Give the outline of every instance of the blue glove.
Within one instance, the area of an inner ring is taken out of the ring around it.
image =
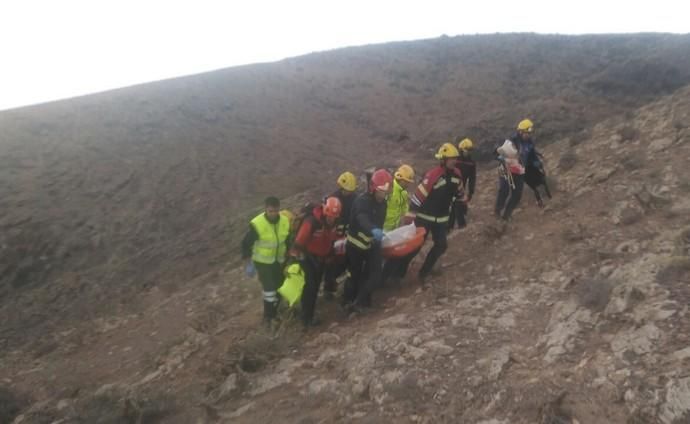
[[[382,240],[383,236],[383,230],[379,228],[376,228],[372,230],[372,235],[375,241],[379,242]]]
[[[253,261],[250,260],[247,264],[245,268],[245,273],[247,277],[252,278],[256,275],[256,269],[254,264]]]
[[[500,154],[497,158],[498,161],[502,163],[506,162],[505,161],[505,158],[501,155]]]

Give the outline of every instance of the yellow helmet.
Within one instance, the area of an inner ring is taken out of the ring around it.
[[[353,192],[357,189],[357,180],[354,174],[350,172],[344,172],[338,177],[337,181],[337,185],[344,190],[348,191]]]
[[[465,138],[460,142],[458,146],[460,150],[464,151],[468,151],[473,149],[473,143],[471,139],[467,138]]]
[[[439,149],[437,154],[435,155],[436,159],[455,158],[459,157],[459,152],[457,148],[453,144],[449,143],[444,143]]]
[[[517,128],[519,131],[532,132],[533,130],[533,123],[532,121],[528,119],[524,119],[519,123]]]
[[[403,163],[398,169],[395,173],[395,178],[401,180],[412,183],[414,183],[415,173],[412,167]]]

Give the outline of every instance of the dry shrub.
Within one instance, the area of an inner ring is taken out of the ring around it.
[[[627,172],[643,168],[646,164],[646,159],[641,155],[637,154],[628,155],[623,157],[620,161],[624,168],[624,171]]]
[[[164,422],[164,418],[174,410],[174,400],[166,396],[157,396],[151,397],[141,396],[121,398],[113,393],[108,394],[96,395],[86,399],[76,405],[76,412],[75,421],[79,423],[128,424],[152,424]]]
[[[679,190],[685,192],[690,192],[690,180],[686,180],[681,182],[680,182],[678,186]]]
[[[562,234],[564,241],[569,243],[573,243],[581,241],[588,237],[586,229],[582,224],[578,223],[576,224],[578,225],[565,229]]]
[[[620,216],[620,221],[621,225],[628,226],[626,225],[631,225],[639,221],[643,216],[643,212],[638,209],[634,207],[626,207],[620,211],[619,218]]]
[[[686,227],[688,228],[683,229],[680,233],[676,239],[676,255],[690,257],[690,227]]]
[[[621,137],[621,141],[634,141],[638,139],[640,135],[640,134],[639,130],[631,126],[624,126],[618,131],[618,135],[622,136]]]
[[[666,262],[659,271],[656,276],[656,281],[661,284],[670,283],[674,281],[685,282],[690,278],[690,257],[674,256],[667,260]]]
[[[577,155],[573,151],[569,150],[563,154],[559,160],[558,166],[561,170],[565,172],[573,168],[577,162]]]
[[[576,294],[578,299],[579,305],[587,308],[595,312],[599,312],[603,311],[609,302],[612,289],[612,285],[608,281],[596,279],[589,280],[586,280],[577,285],[576,290]]]
[[[544,404],[542,406],[539,411],[539,424],[572,424],[573,420],[567,410],[564,408],[562,403],[566,393],[563,393],[555,399]]]
[[[268,335],[261,332],[257,332],[250,335],[240,343],[234,344],[229,348],[228,352],[224,355],[221,373],[226,376],[234,372],[247,373],[253,373],[258,372],[264,368],[271,362],[287,355],[298,343],[300,327],[295,320],[289,318],[289,322],[282,324],[286,327],[278,334]]]
[[[11,423],[14,419],[19,413],[24,406],[22,401],[13,393],[8,389],[0,386],[0,423]]]
[[[557,177],[553,175],[547,175],[546,178],[546,182],[548,186],[551,193],[553,194],[557,192],[559,188],[559,181]]]

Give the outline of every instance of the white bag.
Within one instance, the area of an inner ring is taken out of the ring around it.
[[[405,225],[385,233],[382,242],[382,247],[387,247],[397,245],[407,240],[414,238],[416,234],[416,227],[414,223]]]
[[[511,140],[505,140],[504,144],[500,147],[497,150],[498,153],[506,158],[511,159],[517,158],[518,151],[515,148]]]
[[[341,255],[345,254],[346,244],[346,239],[343,238],[335,241],[333,247],[335,256],[336,255]]]

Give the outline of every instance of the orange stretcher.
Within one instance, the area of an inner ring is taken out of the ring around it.
[[[382,248],[382,256],[385,258],[396,258],[405,256],[420,248],[424,242],[426,233],[426,229],[422,227],[417,227],[415,236],[412,238],[404,241],[400,243]]]

